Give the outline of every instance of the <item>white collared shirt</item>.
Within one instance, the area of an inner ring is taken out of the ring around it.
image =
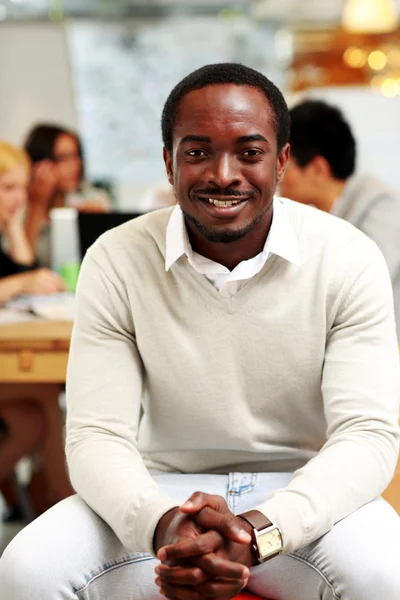
[[[243,286],[246,281],[254,276],[261,270],[271,254],[278,255],[290,262],[299,265],[299,253],[297,240],[288,218],[283,199],[275,197],[273,203],[273,217],[270,230],[263,249],[259,254],[252,258],[241,262],[231,271],[226,267],[195,252],[191,246],[186,228],[184,216],[179,205],[174,208],[168,223],[166,234],[166,249],[165,268],[167,272],[182,255],[187,256],[189,262],[196,271],[203,275],[214,285],[216,289],[233,295]]]

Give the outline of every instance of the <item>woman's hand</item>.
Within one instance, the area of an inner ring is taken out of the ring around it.
[[[28,266],[33,264],[35,259],[33,250],[29,242],[25,231],[24,220],[25,215],[24,210],[25,206],[23,206],[14,213],[3,229],[3,233],[7,243],[7,251],[11,259],[18,264]]]
[[[22,278],[22,286],[21,293],[28,294],[42,294],[46,295],[66,290],[66,285],[59,275],[46,268],[42,268],[24,273],[19,276]]]

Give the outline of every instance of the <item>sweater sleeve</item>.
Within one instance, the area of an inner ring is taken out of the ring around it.
[[[400,229],[400,203],[399,199],[388,195],[380,194],[371,208],[365,212],[363,220],[357,225],[369,238],[375,242],[380,249],[386,261],[392,281],[399,276],[400,270],[400,253],[399,249]]]
[[[66,451],[72,484],[77,492],[90,507],[106,521],[126,547],[132,551],[154,553],[152,544],[154,531],[160,517],[177,504],[162,494],[144,464],[137,447],[137,438],[141,406],[142,380],[142,365],[135,338],[134,326],[124,284],[107,262],[107,255],[98,244],[87,255],[82,266],[76,297],[76,317],[73,330],[67,376],[67,436]]]
[[[6,277],[30,271],[38,268],[38,262],[35,260],[33,264],[28,265],[22,264],[15,261],[2,249],[0,244],[0,278]],[[1,239],[0,242],[1,245]]]
[[[394,471],[398,454],[399,380],[399,363],[394,321],[392,292],[387,269],[382,255],[373,243],[368,240],[363,257],[358,256],[357,263],[363,262],[364,267],[347,277],[338,301],[333,323],[327,337],[325,359],[322,374],[322,390],[327,429],[327,441],[318,454],[302,468],[295,472],[289,485],[273,494],[267,501],[257,508],[281,528],[286,553],[292,552],[313,541],[328,532],[334,524],[381,494],[389,483]]]

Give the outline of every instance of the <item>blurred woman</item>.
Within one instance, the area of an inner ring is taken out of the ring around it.
[[[65,469],[60,420],[57,403],[49,402],[48,394],[52,391],[36,386],[2,386],[0,396],[0,485],[4,484],[19,459],[37,448],[42,448],[43,468],[47,471],[49,478],[55,479],[54,488],[54,502],[72,493]],[[27,240],[23,223],[23,214],[25,207],[30,169],[30,162],[26,152],[0,140],[0,305],[21,293],[47,294],[64,290],[66,285],[59,276],[46,269],[38,269],[34,258],[34,254]]]
[[[23,217],[26,204],[30,167],[29,159],[24,151],[9,144],[0,141],[0,305],[20,294],[47,294],[57,292],[65,289],[65,284],[59,276],[46,269],[38,269],[35,261],[34,254],[26,236],[23,223]]]
[[[85,181],[82,149],[80,141],[76,134],[58,126],[47,124],[39,124],[31,130],[25,142],[25,149],[29,156],[32,163],[32,173],[29,189],[28,209],[26,219],[26,231],[30,242],[39,260],[40,264],[48,266],[50,262],[49,213],[50,209],[67,206],[83,211],[103,212],[109,210],[111,205],[109,197],[105,191],[92,187]]]

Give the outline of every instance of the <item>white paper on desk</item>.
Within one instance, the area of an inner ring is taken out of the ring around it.
[[[37,317],[30,312],[22,311],[18,309],[8,308],[2,308],[0,311],[0,325],[4,325],[11,324],[27,322],[36,321]]]
[[[69,292],[62,292],[52,295],[24,295],[16,298],[7,303],[6,307],[9,308],[30,313],[45,319],[60,321],[73,321],[75,304],[73,294]]]

